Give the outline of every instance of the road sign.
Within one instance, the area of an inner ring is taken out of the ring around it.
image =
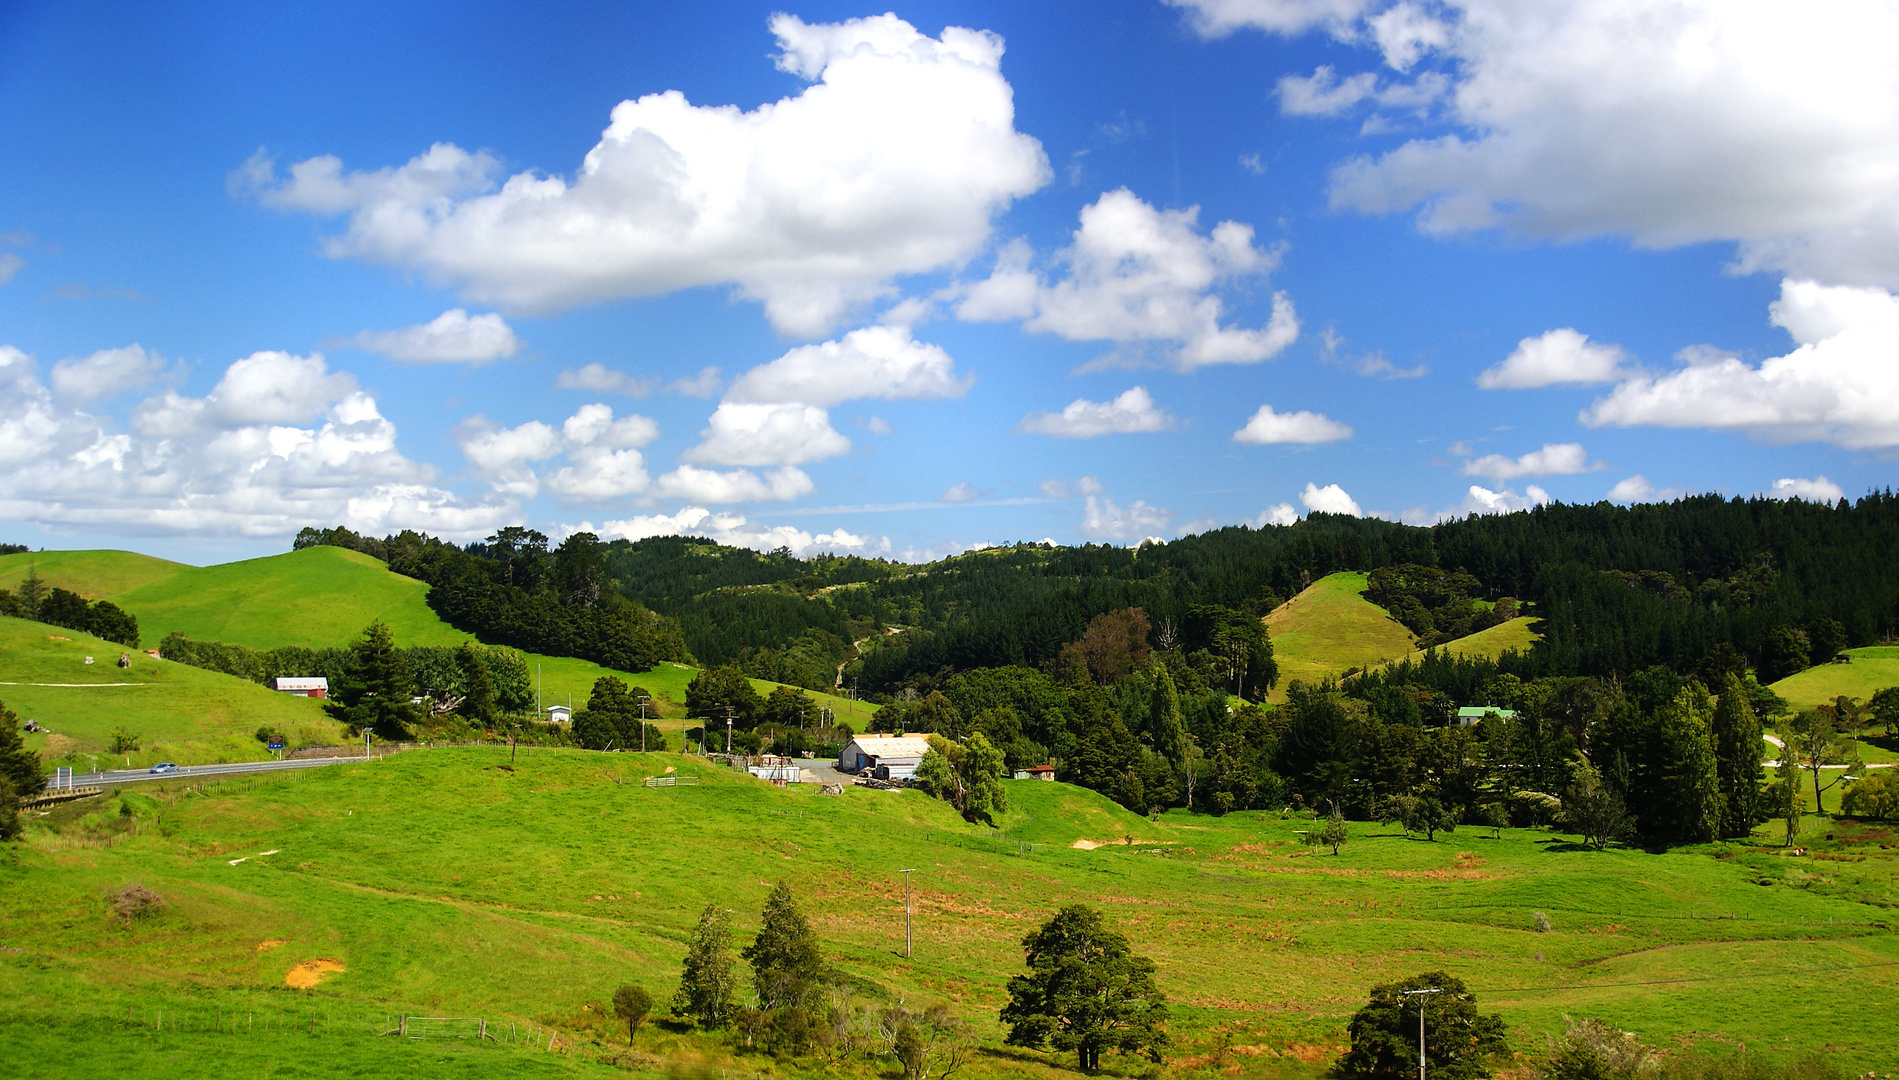
[[[273,739],[268,742],[268,749],[273,750],[280,750],[284,748],[285,742],[281,738],[277,739]]]

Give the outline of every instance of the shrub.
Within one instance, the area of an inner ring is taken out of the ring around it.
[[[1891,818],[1899,815],[1899,770],[1879,770],[1855,782],[1844,794],[1842,802],[1842,813],[1847,816],[1869,818]]]
[[[138,883],[128,883],[108,895],[108,901],[115,915],[124,922],[131,923],[158,914],[164,908],[164,900],[158,893]]]

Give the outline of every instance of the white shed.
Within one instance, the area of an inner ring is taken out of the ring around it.
[[[277,691],[303,697],[327,698],[327,677],[279,677],[274,680],[274,687]]]
[[[841,752],[838,765],[840,771],[853,775],[869,768],[875,776],[884,779],[907,779],[913,776],[923,757],[930,749],[927,739],[921,736],[906,736],[883,734],[858,735]]]

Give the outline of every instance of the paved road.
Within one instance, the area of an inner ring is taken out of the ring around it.
[[[143,769],[133,770],[115,770],[86,774],[74,774],[72,780],[73,786],[119,785],[131,783],[220,776],[322,767],[342,763],[364,761],[361,756],[350,757],[262,761],[189,766],[184,766],[167,773],[155,774]]]

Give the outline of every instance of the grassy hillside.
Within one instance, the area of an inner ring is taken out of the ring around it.
[[[115,598],[130,590],[192,568],[179,563],[130,552],[105,550],[84,551],[48,551],[0,555],[0,589],[14,590],[31,569],[50,587],[61,587],[93,600]]]
[[[128,765],[126,758],[108,754],[112,731],[122,725],[142,738],[142,748],[129,756],[131,766],[162,761],[193,763],[258,759],[264,753],[252,735],[261,725],[279,729],[297,745],[334,742],[338,728],[314,701],[279,694],[247,681],[134,653],[130,669],[115,666],[123,647],[76,631],[0,616],[0,698],[24,721],[30,718],[51,729],[52,734],[26,734],[27,747],[43,754],[49,764],[70,765],[81,771]]]
[[[152,647],[173,630],[201,640],[219,640],[263,650],[284,645],[341,646],[354,639],[367,624],[379,619],[390,625],[400,645],[455,645],[470,638],[442,621],[426,603],[427,584],[393,573],[378,559],[345,549],[321,545],[280,555],[198,569],[121,551],[45,552],[0,557],[0,576],[23,577],[30,558],[43,579],[96,599],[110,599],[138,617],[144,646]],[[543,702],[584,704],[596,679],[611,675],[638,684],[654,694],[669,731],[683,730],[685,690],[698,669],[672,663],[638,675],[616,672],[584,660],[528,654],[530,673],[538,671]],[[226,710],[209,714],[235,723],[226,736],[199,744],[168,743],[180,763],[227,759],[265,719]],[[135,727],[170,731],[172,713],[196,706],[184,698],[148,714],[144,705],[133,704],[123,721]],[[827,695],[813,695],[859,729],[874,707]],[[761,693],[769,693],[776,684],[752,680]],[[335,735],[326,721],[323,742]]]
[[[1157,1076],[1316,1077],[1344,1043],[1344,1024],[1373,983],[1437,967],[1461,977],[1510,1022],[1515,1046],[1534,1052],[1565,1015],[1599,1017],[1662,1045],[1779,1054],[1822,1049],[1845,1069],[1890,1068],[1899,1015],[1840,1003],[1889,1000],[1899,943],[1884,927],[1897,856],[1860,834],[1856,862],[1785,858],[1775,849],[1589,852],[1545,832],[1460,830],[1432,844],[1357,822],[1340,856],[1316,855],[1296,841],[1308,822],[1260,813],[1141,820],[1068,785],[1014,782],[1003,834],[971,826],[919,792],[781,790],[684,756],[533,752],[507,771],[505,750],[410,751],[379,762],[130,795],[128,820],[115,798],[37,818],[25,848],[0,866],[1,1061],[59,1061],[67,1071],[154,1076],[357,1075],[599,1076],[704,1070],[704,1075],[887,1077],[890,1061],[793,1062],[652,1025],[630,1054],[589,1008],[626,982],[669,995],[693,918],[709,902],[733,909],[737,941],[748,942],[770,884],[790,880],[834,964],[860,999],[946,1004],[969,1020],[987,1045],[964,1076],[1073,1077],[1068,1059],[1004,1049],[995,1016],[1007,977],[1021,969],[1020,937],[1063,903],[1091,902],[1155,964],[1174,1008],[1175,1045]],[[377,1038],[388,1017],[401,1013],[483,1017],[533,1033],[540,1044],[430,1044]],[[163,913],[125,926],[108,913],[106,893],[137,881],[165,897]],[[904,866],[915,873],[916,958],[902,959]],[[285,987],[292,968],[322,959],[343,969],[310,990]],[[704,778],[699,788],[645,789],[636,780],[670,768]],[[1853,827],[1818,823],[1808,851],[1841,851]],[[1141,1076],[1145,1064],[1109,1057],[1110,1075]]]
[[[1880,689],[1899,685],[1899,646],[1871,646],[1846,651],[1853,659],[1851,663],[1820,665],[1792,675],[1771,685],[1772,689],[1786,699],[1796,709],[1808,709],[1831,701],[1838,695],[1857,697],[1863,703]]]
[[[1530,629],[1534,619],[1526,615],[1437,646],[1442,651],[1457,655],[1495,658],[1508,649],[1526,653],[1541,636]],[[1421,656],[1425,650],[1415,650],[1408,655],[1414,659]]]
[[[1361,668],[1407,656],[1413,649],[1415,638],[1405,627],[1362,596],[1368,575],[1360,573],[1334,573],[1319,580],[1265,617],[1279,669],[1279,683],[1269,700],[1284,701],[1285,688],[1293,679],[1311,682],[1355,668]]]

